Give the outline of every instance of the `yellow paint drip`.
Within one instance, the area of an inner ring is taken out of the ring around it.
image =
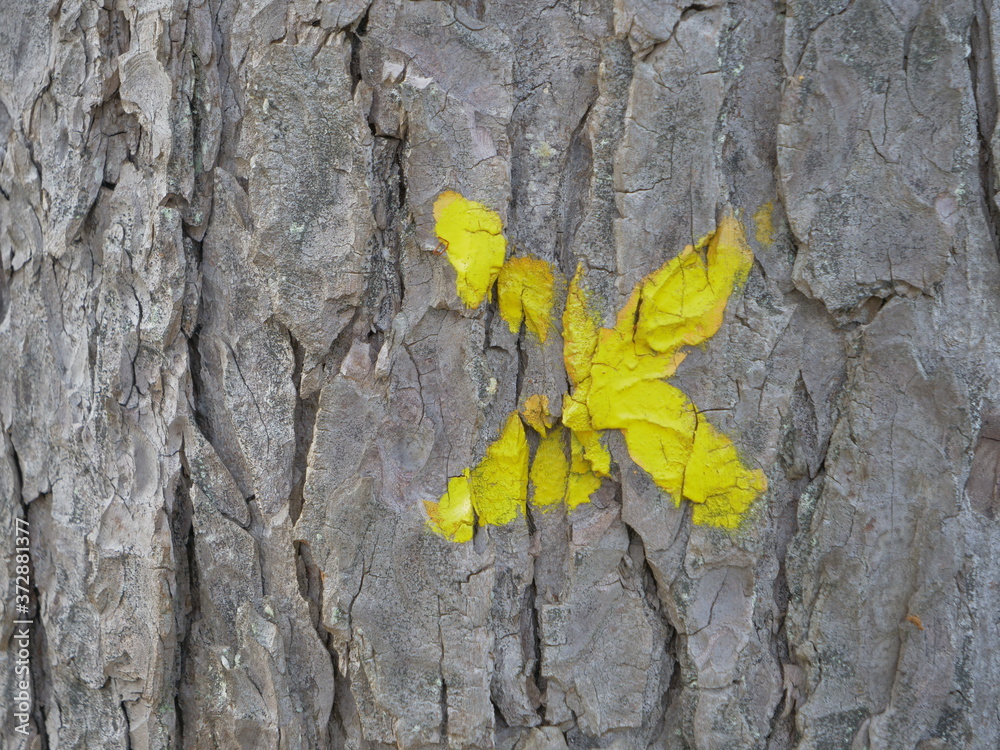
[[[453,191],[444,191],[434,203],[435,232],[446,248],[449,261],[457,273],[456,283],[457,293],[465,305],[470,308],[478,307],[491,293],[492,287],[500,272],[506,253],[506,240],[502,232],[502,222],[498,214],[482,204],[467,199]]]
[[[554,286],[554,277],[550,264],[541,259],[526,257],[508,259],[500,271],[497,284],[500,314],[508,323],[512,333],[517,334],[523,320],[527,329],[537,337],[541,342],[545,341],[552,326],[552,317]]]

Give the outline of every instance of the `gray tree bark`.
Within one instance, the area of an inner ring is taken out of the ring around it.
[[[0,12],[0,528],[5,529],[0,684],[5,707],[16,703],[15,519],[31,524],[31,706],[28,737],[5,714],[2,747],[59,748],[811,748],[995,748],[1000,746],[1000,226],[996,89],[1000,3],[987,0],[706,0],[443,0],[6,0]],[[674,380],[768,477],[769,489],[736,533],[697,526],[633,464],[620,436],[610,435],[615,473],[591,504],[479,530],[471,543],[454,545],[428,532],[422,500],[438,498],[447,478],[474,464],[525,394],[565,391],[559,344],[531,347],[486,306],[469,311],[457,300],[452,269],[434,249],[433,200],[450,188],[500,211],[509,241],[569,274],[584,262],[603,310],[613,316],[636,284],[733,209],[750,229],[755,267],[713,340],[690,353]]]

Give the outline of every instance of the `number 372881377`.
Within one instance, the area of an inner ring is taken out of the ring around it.
[[[15,604],[19,613],[26,614],[29,603],[29,595],[31,583],[30,578],[30,535],[28,522],[23,519],[16,519],[15,534],[15,573],[16,577],[15,586],[16,590],[15,597]]]

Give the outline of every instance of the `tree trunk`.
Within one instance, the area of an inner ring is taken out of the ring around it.
[[[816,748],[995,748],[1000,746],[1000,288],[996,86],[1000,1],[828,1],[524,0],[7,0],[0,18],[0,486],[5,591],[0,682],[5,707],[3,747],[58,748]],[[745,229],[754,260],[748,279],[730,295],[721,326],[669,379],[768,481],[735,530],[700,524],[631,457],[626,429],[601,433],[614,462],[589,503],[543,511],[531,503],[507,525],[480,525],[464,544],[434,533],[427,506],[483,457],[507,420],[533,393],[547,396],[556,417],[568,387],[558,311],[578,266],[605,328],[644,279],[731,216]],[[434,202],[449,189],[500,214],[509,255],[541,258],[556,272],[556,330],[544,342],[502,320],[495,300],[467,308],[435,225]],[[30,667],[30,697],[19,700],[20,663]]]

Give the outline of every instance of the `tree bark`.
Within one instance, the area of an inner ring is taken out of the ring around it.
[[[1000,746],[1000,225],[996,88],[1000,3],[987,0],[707,0],[442,0],[7,0],[0,16],[0,524],[6,532],[0,692],[7,707],[17,705],[18,619],[30,619],[30,733],[5,716],[2,747],[59,748],[772,748],[995,748]],[[434,198],[452,189],[499,212],[511,250],[545,259],[567,280],[581,263],[606,326],[640,281],[733,213],[747,228],[755,266],[713,339],[690,352],[672,380],[768,479],[768,489],[736,532],[697,525],[635,465],[620,434],[607,433],[614,468],[590,503],[477,529],[473,541],[456,545],[429,531],[424,503],[481,458],[508,416],[535,392],[558,404],[567,388],[560,341],[512,334],[490,302],[470,311],[456,296],[454,270],[435,250]],[[18,518],[30,528],[30,612],[16,610]]]

